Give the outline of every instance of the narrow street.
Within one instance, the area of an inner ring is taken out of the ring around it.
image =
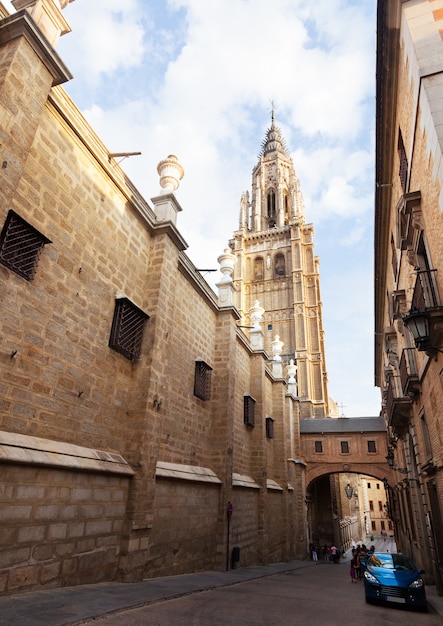
[[[311,563],[300,569],[210,591],[195,593],[176,599],[159,602],[135,609],[123,611],[94,621],[99,626],[139,626],[143,625],[156,626],[250,626],[254,625],[273,626],[281,624],[290,625],[334,625],[350,623],[354,626],[373,624],[380,626],[402,625],[412,623],[416,626],[442,626],[443,620],[430,609],[429,613],[410,612],[397,605],[390,607],[365,604],[363,584],[351,585],[349,573],[349,559],[338,565],[321,562],[317,564]]]

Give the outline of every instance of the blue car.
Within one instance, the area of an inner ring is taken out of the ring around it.
[[[366,568],[363,575],[366,603],[381,602],[400,604],[423,611],[427,611],[427,605],[424,581],[421,576],[425,572],[418,569],[409,557],[400,553],[382,553],[376,552],[368,557]]]

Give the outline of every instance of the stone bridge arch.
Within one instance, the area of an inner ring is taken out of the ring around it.
[[[393,486],[395,477],[393,470],[389,467],[386,463],[343,463],[313,464],[307,465],[305,473],[306,483],[306,490],[309,491],[309,486],[318,478],[329,474],[350,473],[361,474],[371,476],[383,482],[387,481],[388,485]]]
[[[345,550],[351,546],[351,538],[364,539],[373,528],[391,529],[389,498],[389,486],[393,486],[396,478],[394,470],[387,464],[388,442],[384,419],[380,417],[368,418],[317,418],[300,420],[300,440],[301,458],[304,464],[307,518],[310,540],[328,542],[332,541]],[[346,487],[352,488],[352,497],[346,496]],[[373,499],[367,494],[372,483]],[[361,475],[368,477],[365,482],[360,480]],[[360,476],[354,480],[353,475]]]

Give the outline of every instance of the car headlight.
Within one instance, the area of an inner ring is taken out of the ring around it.
[[[375,584],[380,584],[377,578],[371,574],[368,570],[365,570],[364,575],[365,579],[369,582]]]
[[[419,588],[423,587],[424,583],[422,579],[420,578],[418,578],[409,585],[410,588]]]

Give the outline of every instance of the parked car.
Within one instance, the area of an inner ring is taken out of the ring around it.
[[[424,582],[422,578],[423,570],[419,570],[408,556],[400,553],[384,553],[376,552],[368,557],[366,568],[363,575],[366,603],[379,602],[402,604],[408,607],[415,608],[424,611],[428,610]]]

